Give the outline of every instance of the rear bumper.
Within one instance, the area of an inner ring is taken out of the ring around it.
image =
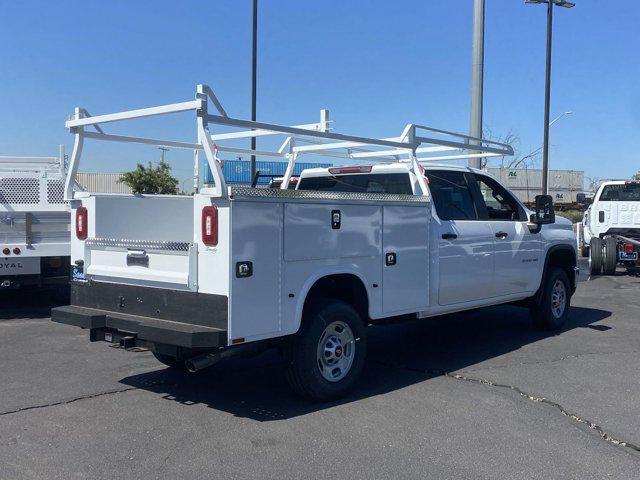
[[[91,339],[95,341],[111,338],[127,338],[128,344],[142,346],[146,343],[162,344],[188,348],[207,348],[227,346],[228,296],[122,284],[92,281],[84,283],[72,281],[71,290],[71,305],[52,309],[52,321],[91,330]]]
[[[51,319],[55,322],[91,330],[91,340],[105,340],[105,332],[117,338],[127,338],[133,346],[139,341],[151,343],[171,345],[187,348],[208,348],[226,346],[226,331],[221,329],[159,319],[118,313],[105,310],[70,305],[51,309]]]

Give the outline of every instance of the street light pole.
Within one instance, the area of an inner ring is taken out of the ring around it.
[[[485,15],[484,10],[485,4],[485,0],[474,0],[472,51],[472,79],[471,92],[470,137],[482,138],[483,110],[483,79],[484,57],[484,23]],[[470,158],[468,161],[469,166],[473,168],[481,168],[482,158]],[[479,142],[472,141],[472,145]]]
[[[543,195],[548,195],[549,149],[550,98],[551,65],[552,45],[552,35],[553,13],[554,0],[548,0],[547,19],[546,52],[546,66],[545,89],[545,116],[544,125],[543,166],[542,191]]]
[[[251,87],[252,91],[251,106],[251,120],[256,122],[256,102],[257,80],[257,30],[258,0],[253,0],[253,15],[252,38],[252,82]],[[251,155],[250,166],[251,181],[254,177],[256,172],[256,159],[255,155]],[[251,137],[251,150],[256,150],[256,137]]]
[[[526,0],[526,3],[547,3],[547,22],[546,45],[546,64],[545,87],[545,106],[543,154],[543,167],[542,190],[543,194],[548,195],[549,150],[550,102],[551,74],[552,44],[553,10],[554,6],[570,8],[576,5],[565,0]]]

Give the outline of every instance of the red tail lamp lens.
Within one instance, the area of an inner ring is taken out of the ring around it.
[[[75,221],[76,237],[80,240],[86,240],[88,232],[88,213],[86,207],[80,207],[76,209],[76,223]]]
[[[634,252],[634,245],[630,243],[626,243],[624,246],[624,253],[629,254],[635,253]]]
[[[216,246],[218,243],[218,210],[216,206],[205,206],[202,211],[202,239],[204,244],[208,246]]]
[[[19,255],[21,253],[21,249],[17,247],[16,246],[13,250],[13,252],[15,255]]]
[[[9,255],[10,253],[10,249],[8,248],[4,248],[2,252],[3,252],[4,255]]]

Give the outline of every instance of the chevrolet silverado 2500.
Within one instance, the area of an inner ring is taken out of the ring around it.
[[[510,146],[409,123],[400,136],[380,139],[338,134],[328,130],[328,112],[323,110],[320,123],[287,126],[230,118],[210,88],[200,85],[194,101],[91,117],[81,108],[66,124],[76,137],[66,191],[72,207],[73,231],[71,258],[73,272],[71,305],[53,309],[52,321],[89,329],[91,341],[105,341],[127,347],[148,347],[162,364],[195,372],[228,357],[277,346],[285,355],[290,383],[298,393],[317,400],[335,399],[349,391],[364,367],[368,326],[391,318],[422,318],[505,303],[528,305],[536,322],[545,329],[560,329],[569,315],[571,297],[576,287],[576,246],[570,223],[561,219],[556,223],[551,198],[539,196],[535,212],[528,211],[506,188],[482,171],[434,162],[470,156],[512,155]],[[86,138],[203,150],[216,184],[191,196],[117,195],[71,192],[70,187],[81,157],[83,143]],[[112,122],[182,111],[194,111],[199,141],[193,143],[117,135],[84,129]],[[289,163],[279,189],[226,186],[217,152],[279,157]],[[303,153],[336,157],[356,164],[302,171],[295,190],[288,189],[296,160]],[[278,151],[251,151],[220,143],[226,140],[279,134],[286,137]],[[245,130],[212,134],[209,128],[216,125]],[[210,104],[219,111],[209,113]]]

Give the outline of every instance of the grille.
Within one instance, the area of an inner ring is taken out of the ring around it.
[[[64,184],[62,180],[48,180],[47,185],[47,199],[48,203],[53,204],[60,204],[64,203]]]
[[[19,204],[38,204],[40,201],[39,186],[39,179],[35,178],[0,178],[0,203]]]

